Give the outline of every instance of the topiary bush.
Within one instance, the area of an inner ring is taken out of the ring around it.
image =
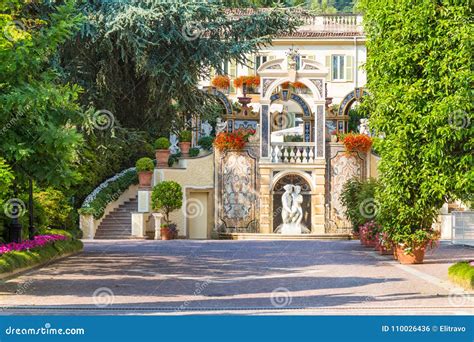
[[[180,132],[179,137],[179,141],[182,142],[191,142],[192,138],[192,132],[188,130],[184,130]]]
[[[155,149],[160,150],[165,150],[169,149],[170,145],[171,145],[169,140],[165,137],[161,137],[156,140],[154,145]]]
[[[200,151],[200,149],[195,147],[194,147],[190,149],[189,152],[189,156],[191,157],[195,157],[199,155]]]
[[[212,149],[214,140],[214,137],[210,136],[204,136],[206,137],[201,137],[198,141],[199,146],[204,149],[209,151],[210,150]]]
[[[164,221],[168,224],[170,223],[169,214],[173,211],[181,208],[183,195],[181,185],[174,181],[163,181],[153,187],[152,196],[152,204],[153,210],[161,211],[164,216]]]
[[[79,213],[84,215],[88,214],[93,215],[96,220],[103,216],[107,204],[118,199],[122,193],[134,184],[138,184],[138,176],[135,168],[131,168],[115,176],[110,181],[110,179],[97,188],[95,192],[90,195],[84,202],[82,206],[79,210]]]
[[[136,163],[136,168],[137,172],[150,171],[152,171],[154,168],[154,164],[152,159],[147,157],[142,157],[144,158],[140,158]]]

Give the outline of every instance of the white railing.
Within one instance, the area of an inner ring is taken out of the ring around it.
[[[296,142],[292,143],[288,142],[284,142],[280,143],[271,143],[271,159],[272,163],[304,164],[311,163],[315,162],[316,154],[316,147],[314,142],[310,142],[306,143],[302,142]]]
[[[353,31],[357,31],[362,32],[362,15],[350,14],[336,14],[332,15],[325,15],[307,16],[303,18],[304,24],[302,29],[316,29],[326,31],[342,32]]]
[[[452,211],[452,244],[458,244],[474,246],[474,211]]]

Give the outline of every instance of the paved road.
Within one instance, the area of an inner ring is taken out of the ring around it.
[[[446,244],[428,255],[425,265],[402,266],[363,247],[356,241],[197,241],[185,240],[163,241],[121,241],[86,241],[84,252],[4,282],[0,286],[0,302],[1,314],[141,314],[167,313],[172,314],[216,313],[255,314],[474,314],[474,295],[461,291],[446,280],[447,267],[457,259],[474,259],[474,249],[457,247]]]

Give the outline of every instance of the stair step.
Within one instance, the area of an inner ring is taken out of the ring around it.
[[[102,221],[97,230],[94,239],[127,239],[131,238],[131,226],[132,222],[131,217],[131,212],[137,211],[138,207],[138,202],[137,198],[134,198],[120,205],[115,209],[108,214]]]

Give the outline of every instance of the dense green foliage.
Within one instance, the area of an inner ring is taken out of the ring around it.
[[[199,146],[204,149],[207,150],[211,150],[213,145],[214,137],[210,136],[204,136],[206,137],[201,137],[198,142]]]
[[[457,283],[467,289],[474,289],[474,267],[468,262],[459,262],[449,267],[448,272],[449,277],[452,281]]]
[[[3,33],[0,37],[0,108],[0,126],[4,127],[0,141],[0,150],[3,156],[12,167],[19,182],[26,177],[31,177],[41,184],[67,185],[78,179],[79,175],[74,169],[74,163],[81,138],[74,125],[81,121],[80,110],[77,102],[79,91],[78,86],[61,83],[57,73],[51,62],[59,46],[72,36],[79,26],[82,17],[75,12],[74,1],[66,1],[64,5],[57,6],[47,17],[24,17],[24,9],[28,6],[22,1],[12,1],[1,6],[0,29]]]
[[[27,267],[35,266],[66,254],[80,251],[83,247],[83,243],[80,240],[72,239],[60,240],[46,245],[42,247],[29,250],[8,252],[0,256],[0,273],[5,273]]]
[[[149,1],[127,0],[117,2],[95,0],[81,2],[80,8],[88,18],[79,36],[63,49],[64,68],[70,81],[83,85],[85,91],[82,100],[84,104],[93,103],[96,108],[104,108],[113,113],[116,120],[125,126],[147,131],[152,135],[168,133],[173,120],[178,120],[177,116],[187,116],[198,114],[203,117],[216,114],[216,100],[209,94],[199,91],[196,86],[201,76],[208,74],[211,67],[222,73],[223,61],[234,59],[243,64],[247,62],[245,55],[256,51],[261,45],[270,43],[275,34],[292,31],[298,24],[297,16],[280,9],[258,13],[238,19],[226,16],[226,7],[219,2],[197,1]]]
[[[172,181],[163,181],[153,187],[152,196],[152,206],[154,210],[157,210],[162,212],[164,216],[164,221],[168,224],[170,223],[169,214],[173,211],[181,208],[183,195],[181,185],[176,182]]]
[[[105,209],[108,203],[112,202],[118,199],[122,193],[126,190],[133,184],[138,184],[138,177],[137,173],[135,169],[131,169],[123,174],[115,180],[108,182],[108,184],[98,192],[91,202],[84,205],[79,209],[79,214],[88,214],[93,215],[94,218],[97,219],[101,218],[104,214]]]
[[[362,181],[358,178],[350,178],[343,186],[340,199],[341,203],[344,207],[345,211],[344,213],[351,223],[355,232],[358,232],[360,226],[369,221],[373,220],[377,214],[378,204],[375,200],[375,193],[378,183],[375,179],[369,179],[365,181]]]
[[[189,152],[189,156],[191,157],[195,157],[199,155],[200,151],[200,149],[195,147],[194,147],[190,149]]]
[[[154,164],[152,159],[147,157],[142,157],[144,158],[140,158],[136,163],[136,168],[137,172],[148,171],[152,171],[154,168]]]
[[[472,39],[473,33],[472,10],[467,1],[455,0],[423,0],[415,2],[407,0],[361,0],[368,39],[367,48],[370,53],[366,65],[368,76],[368,88],[372,96],[363,103],[371,114],[370,125],[382,139],[378,140],[375,147],[382,159],[379,166],[381,187],[375,196],[380,206],[377,219],[396,241],[400,237],[410,240],[409,235],[416,234],[417,230],[430,228],[439,209],[446,201],[457,199],[468,201],[472,200],[474,182],[473,153],[474,140],[473,113],[474,103],[472,89],[473,76]]]

